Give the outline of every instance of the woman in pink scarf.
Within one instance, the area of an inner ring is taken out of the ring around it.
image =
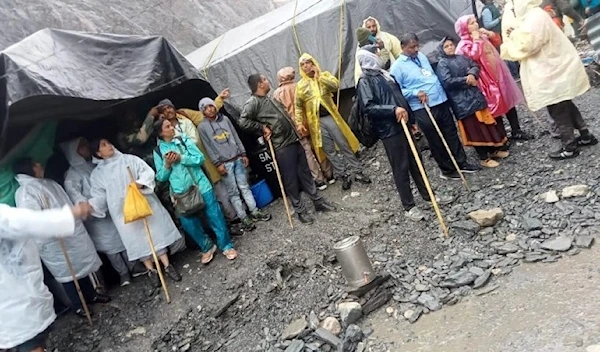
[[[494,117],[506,116],[511,128],[511,138],[517,140],[527,140],[533,138],[521,130],[518,119],[516,106],[524,101],[524,96],[513,78],[508,67],[501,58],[495,46],[500,44],[501,38],[499,34],[480,28],[474,15],[467,15],[459,18],[455,25],[455,30],[461,39],[456,50],[456,54],[467,56],[476,62],[481,68],[479,87],[483,93]]]

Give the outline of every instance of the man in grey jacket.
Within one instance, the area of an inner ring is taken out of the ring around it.
[[[267,221],[271,219],[271,215],[258,209],[250,188],[246,168],[249,164],[245,149],[236,131],[228,117],[222,114],[218,113],[215,102],[209,98],[202,98],[199,103],[199,110],[204,114],[205,118],[198,126],[200,137],[207,151],[207,156],[216,167],[222,177],[222,181],[227,189],[231,202],[244,228],[248,230],[254,229],[254,221]],[[243,204],[242,197],[251,215],[247,214]]]

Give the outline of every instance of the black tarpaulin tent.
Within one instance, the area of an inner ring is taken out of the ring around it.
[[[341,89],[354,88],[354,56],[357,43],[354,35],[355,29],[361,26],[363,19],[372,16],[378,19],[383,30],[398,36],[409,31],[417,33],[423,45],[422,50],[426,53],[431,52],[437,43],[445,36],[454,34],[454,24],[457,18],[464,14],[473,13],[475,1],[471,0],[304,0],[292,2],[228,32],[185,57],[205,75],[207,80],[217,89],[230,87],[232,92],[231,103],[241,107],[250,94],[245,79],[252,73],[259,72],[268,76],[272,83],[276,83],[276,73],[281,67],[290,66],[297,68],[299,54],[298,45],[305,52],[312,54],[319,62],[323,70],[327,70],[337,75],[340,57],[342,61]],[[341,56],[340,53],[340,31],[341,35]]]

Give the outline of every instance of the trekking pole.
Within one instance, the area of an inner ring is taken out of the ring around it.
[[[435,119],[428,105],[424,104],[425,109],[441,140],[453,164],[461,178],[462,181],[468,192],[470,192],[470,189],[468,183],[454,157]]]
[[[155,250],[154,244],[148,223],[147,218],[142,218],[146,235],[151,251],[152,255],[155,265],[167,303],[171,303],[171,299],[168,290],[165,279],[163,275],[159,260]],[[129,166],[127,168],[131,181],[131,182],[135,182],[135,180],[131,170]]]
[[[79,284],[76,274],[69,257],[66,246],[62,238],[58,238],[59,243],[67,264],[70,273],[73,279],[77,292],[85,313],[87,319],[90,326],[93,326],[93,323],[90,312]],[[43,197],[44,209],[49,209],[49,203],[48,198],[44,195]]]
[[[431,201],[442,229],[446,238],[450,237],[449,236],[449,232],[447,227],[445,223],[439,208],[434,194],[427,176],[412,137],[412,135],[407,126],[405,121],[401,119],[401,124],[403,128],[405,134],[408,141],[418,167],[423,179]]]
[[[283,184],[280,171],[278,165],[275,154],[274,148],[272,142],[270,138],[268,138],[267,141],[268,142],[273,161],[280,188],[282,195],[286,211],[291,228],[294,229],[294,227],[288,203],[287,198]]]

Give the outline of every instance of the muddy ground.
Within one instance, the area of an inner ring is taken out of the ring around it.
[[[424,152],[424,161],[435,190],[457,197],[452,205],[442,207],[442,212],[451,228],[452,240],[443,240],[432,209],[425,208],[430,221],[416,223],[405,220],[381,144],[363,153],[362,158],[366,171],[375,181],[370,185],[354,184],[351,192],[343,192],[338,182],[324,191],[325,196],[339,205],[339,212],[318,215],[316,224],[308,226],[295,222],[296,228],[291,231],[280,200],[267,208],[275,216],[271,222],[258,224],[257,231],[234,240],[241,256],[232,263],[219,254],[209,266],[200,265],[198,251],[191,250],[172,259],[184,277],[180,283],[168,282],[173,302],[167,305],[159,290],[150,290],[145,278],[136,279],[130,287],[112,289],[113,303],[95,307],[94,327],[88,327],[84,321],[71,315],[59,318],[51,337],[50,351],[229,351],[279,351],[274,347],[281,332],[292,320],[314,312],[322,319],[335,313],[335,305],[344,295],[344,282],[340,268],[333,260],[332,244],[350,235],[361,235],[376,269],[382,274],[396,272],[395,263],[430,266],[438,254],[456,252],[475,242],[477,230],[465,226],[466,214],[476,209],[501,207],[505,216],[488,236],[502,240],[508,235],[527,236],[523,216],[540,220],[551,236],[599,235],[600,207],[596,202],[600,191],[600,145],[583,149],[581,157],[567,161],[552,161],[545,155],[559,146],[559,142],[549,136],[546,112],[538,112],[537,119],[520,107],[520,118],[524,129],[537,135],[534,141],[513,143],[510,157],[496,169],[490,169],[468,176],[472,193],[466,192],[460,182],[442,180],[428,152]],[[440,328],[430,321],[449,314],[455,316],[468,307],[471,301],[422,316],[409,339],[427,344],[438,339],[431,331]],[[418,349],[393,347],[392,340],[403,339],[376,327],[389,317],[380,312],[358,323],[373,326],[375,330],[368,348],[372,351],[409,351]],[[504,300],[506,309],[518,309],[518,303],[527,301],[537,282],[522,272],[502,281],[516,301]],[[577,184],[587,184],[592,192],[586,197],[547,205],[536,198],[539,194]],[[599,136],[600,90],[596,89],[575,100],[592,129]],[[473,326],[468,317],[455,323],[468,325],[469,336],[489,330],[485,325]],[[577,270],[570,275],[568,265],[563,271],[575,284],[589,279]],[[457,351],[471,343],[469,338],[457,333],[454,341]],[[491,344],[488,349],[472,349],[479,351],[555,351],[551,349],[494,349]],[[569,296],[580,294],[575,285],[556,285]],[[475,314],[489,316],[489,322],[502,325],[506,321],[493,319],[494,310],[483,310]],[[400,314],[391,326],[404,331],[406,322]],[[551,264],[537,264],[541,274],[555,270]],[[547,280],[539,290],[554,290],[552,282]],[[399,310],[403,307],[395,298],[387,305]],[[490,286],[502,275],[511,273],[512,268],[492,277]],[[468,289],[456,300],[470,300]],[[495,299],[485,295],[477,298],[477,303]],[[222,308],[233,301],[232,305],[217,318]],[[470,159],[476,161],[474,151],[469,150]],[[393,278],[391,284],[401,286],[401,282]],[[532,306],[534,310],[543,309],[544,304]],[[563,255],[559,254],[551,258],[559,260]],[[580,257],[591,262],[590,255]],[[518,259],[510,265],[522,265]],[[529,285],[527,290],[518,289],[523,285]],[[419,199],[417,205],[425,207]]]

